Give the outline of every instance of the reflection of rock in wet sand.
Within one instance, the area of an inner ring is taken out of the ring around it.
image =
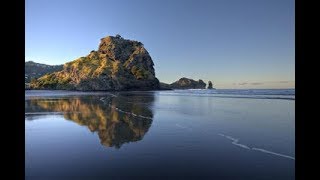
[[[30,110],[34,109],[49,112],[63,112],[64,118],[75,122],[80,125],[87,126],[91,132],[97,132],[98,135],[102,144],[108,147],[113,147],[120,148],[122,144],[141,140],[151,125],[153,115],[150,107],[155,97],[151,94],[149,94],[142,96],[128,94],[116,97],[115,96],[99,97],[80,97],[64,99],[56,99],[52,100],[44,99],[31,99],[26,104],[26,109]],[[33,105],[33,109],[29,107]]]

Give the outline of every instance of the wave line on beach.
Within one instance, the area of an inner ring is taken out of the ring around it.
[[[222,134],[217,134],[228,139],[232,141],[232,144],[243,148],[245,149],[249,149],[250,151],[251,148],[243,144],[238,143],[239,141],[239,139],[233,138],[233,137]]]
[[[109,103],[108,106],[114,109],[119,112],[131,115],[135,117],[138,117],[146,119],[152,119],[152,117],[149,117],[133,113],[134,112],[128,112],[121,109],[117,107],[112,105]],[[105,104],[106,102],[106,100],[111,98],[105,97],[101,97],[100,100],[104,102]],[[109,94],[114,97],[119,97],[113,94]]]
[[[243,148],[246,149],[250,150],[257,151],[273,155],[282,157],[290,159],[295,160],[295,157],[290,156],[274,152],[259,148],[254,147],[250,148],[249,146],[242,144],[238,143],[239,141],[239,139],[226,135],[219,133],[218,135],[226,138],[232,141],[232,144]]]
[[[137,117],[148,119],[153,119],[150,117],[144,116],[136,114],[132,112],[130,112],[124,111],[117,107],[110,105],[111,107],[120,112],[131,115]]]
[[[258,148],[253,147],[252,150],[259,151],[261,152],[270,154],[282,157],[291,159],[295,160],[295,157],[290,156],[278,153],[277,153],[270,151],[264,149]]]

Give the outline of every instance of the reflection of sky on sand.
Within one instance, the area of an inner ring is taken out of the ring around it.
[[[191,176],[200,174],[211,179],[234,179],[234,177],[243,177],[247,179],[258,179],[262,177],[272,180],[280,179],[285,180],[294,179],[295,149],[295,125],[294,100],[278,99],[244,98],[228,98],[200,96],[193,95],[187,96],[163,95],[164,92],[128,92],[114,93],[109,92],[105,94],[73,96],[50,96],[29,98],[25,100],[26,108],[26,176],[38,175],[44,179],[48,176],[98,176],[102,179],[117,177],[125,179],[132,176],[140,177],[140,175],[169,174],[173,176]]]

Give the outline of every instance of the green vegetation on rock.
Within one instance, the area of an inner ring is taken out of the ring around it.
[[[155,75],[154,65],[152,59],[142,43],[135,41],[123,39],[120,35],[115,36],[117,37],[109,36],[101,39],[99,47],[97,51],[92,50],[87,56],[79,58],[73,61],[64,64],[63,69],[60,71],[45,75],[30,83],[30,87],[34,89],[55,89],[78,90],[88,91],[93,90],[132,90],[139,89],[144,90],[159,89],[159,82]]]
[[[29,83],[34,79],[38,78],[46,74],[51,73],[58,71],[60,71],[64,68],[63,67],[62,65],[48,65],[32,62],[34,61],[29,61],[25,62],[25,83]]]

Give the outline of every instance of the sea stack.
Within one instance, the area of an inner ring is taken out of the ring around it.
[[[206,89],[213,89],[213,85],[211,81],[208,81],[208,88]]]
[[[50,89],[73,90],[89,91],[102,90],[154,90],[160,88],[159,80],[155,76],[154,64],[150,55],[142,43],[137,41],[124,39],[119,35],[114,36],[109,36],[102,38],[98,50],[92,50],[87,56],[79,58],[73,61],[66,63],[61,71],[56,72],[45,75],[39,78],[30,84],[30,87],[34,89]]]

